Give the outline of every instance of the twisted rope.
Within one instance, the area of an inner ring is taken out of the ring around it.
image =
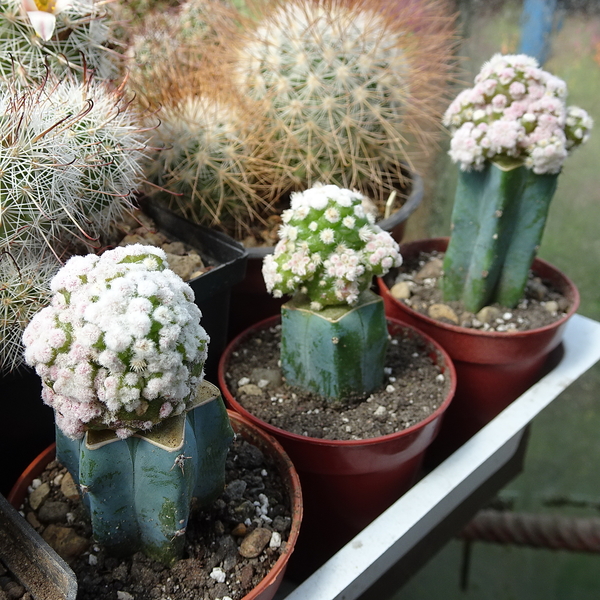
[[[582,518],[552,515],[518,513],[507,511],[481,510],[457,537],[469,541],[482,541],[568,551],[600,553],[600,518]]]

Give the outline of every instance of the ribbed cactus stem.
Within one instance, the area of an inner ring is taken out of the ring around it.
[[[201,508],[214,500],[224,487],[225,460],[233,434],[226,411],[217,388],[208,382],[202,382],[196,398],[196,406],[186,413],[169,418],[147,433],[119,440],[111,430],[90,431],[80,440],[69,439],[57,428],[57,458],[69,471],[80,488],[82,499],[91,519],[95,539],[114,555],[131,555],[139,551],[166,564],[171,564],[182,556],[184,539],[192,498],[196,498]]]
[[[452,234],[444,259],[443,291],[445,301],[460,300],[468,311],[476,312],[488,304],[497,303],[507,307],[514,307],[523,296],[530,268],[541,240],[550,201],[555,189],[557,175],[537,175],[523,166],[502,166],[495,163],[489,163],[480,171],[460,172],[452,218]]]
[[[530,268],[534,260],[541,242],[551,201],[557,186],[558,174],[536,174],[527,169],[525,184],[519,204],[511,242],[507,252],[504,265],[499,281],[496,296],[496,301],[503,306],[514,307],[523,296],[529,275]]]
[[[384,374],[384,362],[388,339],[387,328],[382,299],[368,290],[362,293],[357,304],[351,307],[346,305],[328,307],[318,312],[311,310],[309,298],[299,295],[282,307],[282,331],[281,368],[288,384],[335,401],[353,397],[363,397],[382,385]]]

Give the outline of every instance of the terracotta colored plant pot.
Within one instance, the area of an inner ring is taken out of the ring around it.
[[[392,296],[388,287],[383,279],[378,279],[379,290],[385,304],[386,315],[419,328],[441,344],[453,359],[458,377],[456,396],[445,418],[443,427],[435,444],[435,452],[442,458],[461,445],[536,382],[543,374],[549,354],[560,344],[564,327],[567,321],[576,311],[579,305],[579,294],[573,282],[548,263],[537,258],[533,265],[534,274],[553,283],[569,301],[570,307],[568,314],[551,325],[528,331],[509,332],[481,331],[440,322],[414,310]],[[449,238],[433,238],[403,244],[400,251],[405,259],[417,256],[420,252],[445,251]]]
[[[265,256],[273,252],[274,247],[256,247],[247,249],[248,255],[246,274],[243,280],[233,286],[230,300],[231,306],[229,328],[229,341],[252,325],[271,316],[279,314],[281,306],[285,300],[274,298],[266,289],[262,274],[262,265]],[[391,234],[399,244],[402,240],[408,218],[418,207],[423,199],[424,191],[423,179],[417,174],[411,174],[412,185],[410,194],[401,208],[376,224]]]
[[[226,384],[226,375],[231,355],[244,339],[256,331],[279,324],[281,318],[278,314],[249,328],[228,345],[219,362],[219,385],[226,404],[269,433],[281,443],[295,465],[301,480],[305,507],[303,529],[291,567],[293,572],[303,576],[315,569],[389,506],[414,484],[419,474],[425,452],[439,431],[442,419],[453,397],[455,385],[455,372],[451,360],[439,344],[415,329],[388,318],[390,332],[406,329],[423,340],[431,355],[451,382],[450,391],[439,407],[426,419],[404,430],[388,435],[370,439],[345,441],[327,440],[297,435],[274,426],[258,418],[244,408],[236,399]]]
[[[284,481],[289,494],[292,516],[292,523],[285,549],[268,574],[253,590],[244,596],[241,600],[271,600],[275,595],[283,579],[290,558],[296,545],[303,516],[303,503],[299,477],[292,462],[276,439],[266,433],[242,415],[232,411],[227,411],[234,431],[244,439],[259,448],[274,459],[281,477]],[[21,506],[27,493],[27,489],[33,479],[41,475],[49,462],[55,458],[55,445],[53,444],[44,450],[25,470],[14,485],[7,499],[17,509]]]

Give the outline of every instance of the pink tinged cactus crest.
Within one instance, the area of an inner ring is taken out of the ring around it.
[[[195,303],[192,289],[169,269],[165,253],[161,249],[137,244],[108,251],[101,255],[76,256],[70,259],[51,281],[52,302],[32,319],[23,336],[26,363],[35,368],[43,383],[43,400],[54,409],[58,426],[70,438],[81,438],[87,429],[113,429],[122,439],[139,430],[148,430],[167,417],[183,413],[195,397],[197,388],[202,379],[209,338],[200,324],[201,313]]]
[[[475,86],[460,93],[445,112],[444,123],[452,132],[450,156],[463,170],[482,169],[486,161],[523,164],[537,174],[559,172],[570,150],[588,140],[593,121],[584,110],[574,106],[566,107],[567,86],[564,81],[540,68],[535,58],[524,55],[506,55],[496,54],[481,70],[475,79]]]
[[[488,304],[497,303],[506,307],[515,307],[524,294],[530,270],[541,241],[549,208],[564,161],[573,149],[588,140],[593,121],[583,109],[566,105],[567,87],[564,81],[540,68],[534,58],[524,55],[497,55],[482,67],[473,87],[460,93],[447,110],[443,122],[452,132],[450,156],[461,168],[452,218],[452,234],[444,259],[443,293],[446,300],[461,300],[468,311],[475,313]]]
[[[327,306],[344,304],[355,305],[361,292],[368,288],[374,275],[383,276],[390,268],[400,266],[402,261],[397,244],[389,234],[373,223],[374,219],[363,207],[364,196],[358,192],[332,185],[317,185],[303,192],[292,194],[290,209],[284,212],[282,216],[284,223],[279,232],[280,240],[276,246],[273,255],[266,256],[263,267],[263,274],[268,291],[277,297],[299,291],[307,295],[315,311]]]
[[[363,397],[382,384],[388,335],[382,299],[368,289],[374,275],[384,275],[390,268],[400,266],[402,260],[398,246],[391,236],[373,223],[373,217],[364,211],[362,194],[332,185],[316,185],[311,189],[291,195],[291,208],[283,213],[284,224],[279,231],[280,239],[273,254],[266,257],[263,266],[263,273],[267,289],[275,296],[294,294],[293,299],[282,306],[281,368],[288,384],[332,400]]]

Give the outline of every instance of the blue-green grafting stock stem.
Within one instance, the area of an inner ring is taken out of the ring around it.
[[[210,385],[213,395],[211,399],[183,414],[166,420],[149,432],[118,441],[112,432],[88,432],[82,440],[69,440],[57,428],[57,458],[69,471],[80,488],[83,501],[89,512],[95,539],[115,555],[130,555],[139,551],[168,565],[181,557],[192,497],[196,497],[201,507],[213,501],[224,488],[225,460],[233,435],[226,411],[217,389],[206,381],[203,386]]]
[[[498,284],[495,299],[500,304],[507,307],[515,307],[523,296],[528,279],[530,268],[535,258],[542,239],[550,204],[557,186],[558,174],[536,174],[527,169],[524,188],[521,195],[510,245],[507,251],[504,264]]]
[[[511,241],[518,212],[521,193],[525,186],[527,170],[523,166],[504,169],[489,163],[480,171],[460,172],[452,218],[452,232],[444,260],[443,294],[446,301],[461,300],[468,311],[476,312],[484,306],[493,302],[493,297]]]
[[[352,307],[346,305],[329,307],[317,312],[310,310],[310,304],[307,298],[298,296],[282,307],[282,331],[281,364],[282,372],[288,384],[333,400],[364,396],[383,384],[385,355],[388,341],[387,327],[382,299],[368,290],[362,293],[357,305]]]

